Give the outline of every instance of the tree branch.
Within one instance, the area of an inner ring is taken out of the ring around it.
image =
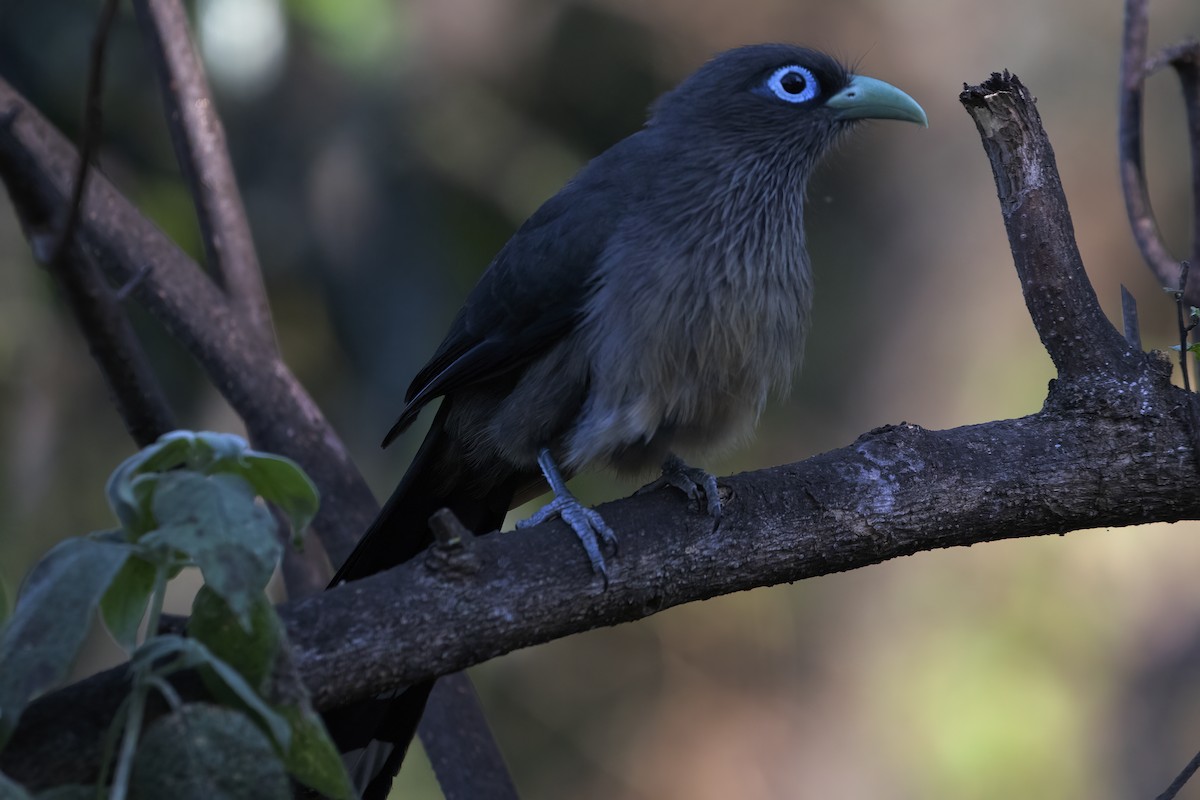
[[[159,82],[177,161],[194,203],[209,267],[229,300],[262,347],[271,352],[277,349],[267,296],[251,232],[239,192],[222,125],[199,57],[193,46],[185,10],[179,0],[134,0],[133,4]]]
[[[1052,150],[1033,99],[1019,79],[1006,73],[993,75],[980,86],[965,88],[959,99],[975,122],[993,171],[1010,246],[1026,304],[1041,339],[1063,380],[1102,373],[1115,377],[1133,377],[1142,369],[1145,355],[1130,348],[1102,312],[1083,265],[1074,236],[1073,226]]]
[[[1200,767],[1200,752],[1189,761],[1189,762],[1180,773],[1172,782],[1167,789],[1155,798],[1155,800],[1174,800],[1182,789]]]
[[[97,363],[108,385],[118,412],[135,443],[142,447],[149,445],[162,434],[176,427],[173,412],[121,304],[121,297],[112,291],[95,264],[74,240],[74,230],[78,222],[84,191],[101,135],[104,59],[110,28],[117,9],[117,0],[108,0],[103,7],[93,37],[86,94],[84,121],[76,175],[64,221],[56,232],[53,251],[47,262],[81,327],[93,358]],[[32,243],[38,240],[31,220],[21,220]]]
[[[117,0],[106,0],[102,7],[93,35],[90,49],[84,112],[81,133],[80,155],[68,203],[60,225],[55,233],[53,244],[45,258],[46,262],[52,264],[59,260],[72,236],[77,223],[91,162],[99,141],[102,124],[102,96],[104,64],[109,30],[116,12]]]
[[[1191,154],[1193,210],[1191,263],[1200,269],[1200,41],[1192,40],[1179,53],[1171,55],[1170,62],[1175,69],[1181,85],[1188,127],[1189,150]]]
[[[1186,114],[1189,149],[1191,155],[1193,208],[1191,261],[1193,265],[1200,265],[1200,40],[1191,39],[1163,49],[1146,63],[1143,74],[1148,77],[1167,66],[1171,66],[1175,71],[1180,84]]]
[[[458,672],[440,678],[434,685],[418,729],[418,734],[429,758],[440,788],[446,800],[510,800],[519,796],[485,717],[474,687],[466,673]]]
[[[141,446],[152,443],[159,435],[175,427],[173,414],[116,294],[102,276],[91,258],[77,245],[74,235],[81,211],[81,205],[102,126],[102,100],[104,59],[109,29],[116,10],[116,0],[111,0],[102,7],[92,41],[80,148],[69,199],[61,215],[36,218],[17,209],[22,227],[33,248],[57,282],[83,332],[91,353],[109,386],[116,408],[132,438]],[[0,117],[0,127],[7,128],[13,124],[16,111]]]
[[[90,351],[108,385],[118,412],[129,434],[140,448],[151,444],[161,435],[177,427],[174,414],[116,293],[111,288],[89,255],[71,239],[50,269],[82,330]]]
[[[396,569],[281,607],[299,670],[319,710],[334,708],[389,688],[456,671],[513,650],[595,628],[636,620],[689,601],[852,569],[924,550],[1069,531],[1200,517],[1200,495],[1180,488],[1194,485],[1200,474],[1184,425],[1185,408],[1196,399],[1169,384],[1166,363],[1152,359],[1138,381],[1086,381],[1059,387],[1043,411],[1029,417],[935,432],[904,424],[870,432],[850,446],[794,464],[721,480],[732,493],[719,528],[670,490],[608,503],[599,510],[623,538],[607,592],[591,572],[571,533],[557,521],[512,534],[474,538],[467,558],[435,550]],[[0,769],[34,788],[86,776],[96,767],[96,741],[119,700],[124,671],[118,667],[37,701],[27,712],[7,750],[0,754]]]
[[[344,447],[310,396],[273,352],[258,346],[258,339],[198,266],[155,226],[136,210],[101,174],[93,172],[87,183],[77,235],[82,247],[113,283],[132,287],[129,291],[191,354],[242,419],[257,447],[291,457],[300,463],[320,488],[323,501],[314,528],[334,564],[344,559],[377,510],[377,504]],[[34,220],[55,219],[67,202],[77,156],[68,141],[5,82],[0,79],[0,117],[9,123],[0,127],[0,175],[20,216]]]
[[[1190,42],[1167,50],[1155,60],[1147,61],[1148,17],[1148,0],[1126,0],[1121,72],[1119,139],[1120,175],[1127,213],[1135,239],[1145,261],[1163,286],[1180,288],[1180,260],[1172,257],[1163,240],[1151,207],[1144,169],[1142,132],[1143,124],[1143,87],[1145,78],[1163,64],[1169,62],[1175,67],[1182,86],[1189,124],[1194,206],[1192,261],[1200,264],[1200,201],[1200,74],[1196,66],[1200,53],[1200,43]],[[1184,289],[1184,298],[1190,306],[1200,306],[1200,281],[1194,281]]]

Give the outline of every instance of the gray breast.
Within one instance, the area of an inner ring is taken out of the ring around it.
[[[660,201],[629,215],[601,261],[598,280],[579,332],[591,360],[590,388],[582,414],[567,441],[566,462],[573,468],[598,460],[629,462],[630,450],[654,442],[646,457],[658,457],[663,445],[689,452],[727,446],[750,433],[772,386],[785,391],[800,364],[812,293],[802,222],[803,197],[794,176],[775,174],[765,178],[732,163],[718,193],[679,204],[686,214]]]

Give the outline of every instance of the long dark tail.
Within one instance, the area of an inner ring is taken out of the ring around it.
[[[451,402],[444,399],[432,426],[404,477],[329,586],[362,578],[390,568],[415,557],[433,541],[427,520],[439,509],[449,508],[467,528],[480,535],[499,528],[517,490],[531,477],[516,474],[486,481],[469,471],[457,445],[447,433],[444,424]],[[363,800],[384,800],[401,766],[425,708],[434,681],[427,681],[326,713],[325,722],[335,743],[342,752]]]

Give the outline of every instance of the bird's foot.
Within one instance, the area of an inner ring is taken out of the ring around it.
[[[666,486],[671,486],[681,491],[689,498],[705,506],[709,516],[716,520],[721,518],[723,509],[715,476],[699,468],[690,467],[677,456],[671,453],[665,461],[662,468],[662,475],[654,481],[638,490],[637,494],[647,493]]]
[[[607,565],[600,545],[608,546],[614,556],[617,552],[618,540],[616,535],[596,510],[586,507],[569,492],[563,492],[556,495],[553,500],[527,519],[517,522],[517,529],[535,526],[555,517],[559,518],[569,526],[578,538],[588,557],[594,572],[600,575],[607,586],[608,578]]]

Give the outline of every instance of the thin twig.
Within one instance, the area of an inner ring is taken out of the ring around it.
[[[1120,285],[1122,306],[1123,332],[1127,343],[1135,350],[1142,350],[1139,321],[1136,300],[1124,284]]]
[[[1148,0],[1126,0],[1121,69],[1119,132],[1119,152],[1121,184],[1132,231],[1144,259],[1163,286],[1179,286],[1179,261],[1171,256],[1163,240],[1151,207],[1144,168],[1142,132],[1143,120],[1143,87],[1148,67],[1155,68],[1158,61],[1148,63],[1146,54],[1148,31]],[[1188,305],[1200,306],[1200,282],[1193,282],[1193,287],[1184,294]],[[1194,152],[1197,140],[1193,138],[1192,144]],[[1200,122],[1194,121],[1193,130]],[[1194,168],[1194,178],[1199,181]]]
[[[101,139],[103,116],[103,95],[105,52],[118,0],[107,0],[101,11],[92,39],[79,155],[65,216],[55,230],[46,260],[87,340],[90,352],[102,372],[127,431],[139,446],[150,444],[163,433],[176,427],[173,412],[120,303],[121,298],[112,290],[88,252],[79,243],[76,237],[83,199],[91,170],[91,162]],[[32,220],[25,220],[31,232],[41,226]]]
[[[1200,264],[1200,41],[1192,40],[1171,51],[1170,63],[1174,67],[1181,86],[1188,126],[1188,135],[1192,172],[1192,209],[1193,213],[1192,228],[1192,246],[1191,259],[1194,264]]]
[[[258,339],[259,345],[273,352],[277,349],[267,296],[251,232],[237,184],[221,120],[217,112],[203,66],[191,39],[186,10],[179,0],[133,0],[133,6],[151,54],[151,59],[162,93],[167,120],[178,163],[194,203],[203,240],[207,265],[232,305]]]
[[[118,302],[124,302],[129,296],[132,291],[149,273],[151,268],[149,265],[145,265],[134,277],[122,285],[116,290],[114,295]]]
[[[1191,260],[1200,264],[1200,66],[1200,43],[1189,41],[1163,50],[1152,59],[1145,58],[1148,27],[1147,0],[1127,0],[1123,48],[1120,129],[1121,178],[1128,213],[1135,237],[1145,259],[1162,283],[1169,285],[1172,273],[1178,274],[1179,288],[1176,298],[1180,343],[1181,371],[1185,390],[1190,390],[1188,338],[1196,325],[1184,307],[1200,306],[1200,290],[1188,288],[1189,261],[1174,262],[1167,251],[1151,212],[1142,160],[1142,86],[1145,78],[1169,63],[1174,67],[1181,85],[1187,118],[1192,172],[1193,219]],[[1199,752],[1156,800],[1172,800],[1200,767]],[[1191,437],[1195,446],[1199,432],[1194,407],[1189,416]]]
[[[139,447],[148,446],[163,434],[178,427],[176,419],[160,383],[117,295],[110,286],[91,257],[76,242],[71,241],[50,269],[83,332],[92,357],[96,362],[111,392],[115,406],[129,434]]]
[[[1181,88],[1187,122],[1189,149],[1192,172],[1191,176],[1193,204],[1191,263],[1200,265],[1200,40],[1191,39],[1164,48],[1145,62],[1144,73],[1147,77],[1169,66],[1174,68]],[[1200,358],[1190,359],[1194,369],[1197,383],[1200,387]],[[1194,322],[1190,327],[1193,345],[1200,343]]]
[[[1180,289],[1174,294],[1177,310],[1177,321],[1178,327],[1180,367],[1184,390],[1190,392],[1191,390],[1190,380],[1188,340],[1190,331],[1195,327],[1195,323],[1188,324],[1189,315],[1186,310],[1187,306],[1184,299],[1189,276],[1190,266],[1189,262],[1185,261],[1181,263],[1180,274]]]
[[[1200,767],[1200,753],[1197,753],[1164,792],[1157,796],[1156,800],[1174,800],[1178,793]]]
[[[1178,43],[1164,47],[1155,54],[1146,59],[1143,69],[1144,77],[1148,78],[1169,66],[1178,68],[1176,62],[1183,61],[1194,61],[1200,53],[1200,40],[1188,38]]]
[[[79,147],[79,158],[69,202],[66,208],[66,214],[49,251],[46,263],[53,264],[60,259],[77,225],[91,161],[99,141],[102,124],[102,95],[105,55],[110,27],[115,16],[118,0],[106,0],[101,9],[91,44],[83,123]]]

